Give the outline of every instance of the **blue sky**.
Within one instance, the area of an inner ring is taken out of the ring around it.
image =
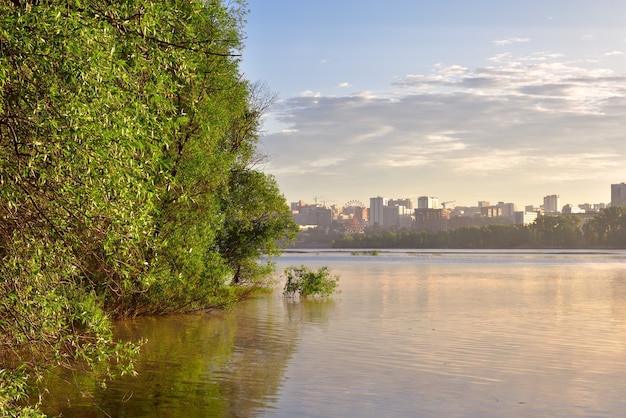
[[[478,200],[514,202],[519,206],[542,203],[544,195],[560,194],[562,204],[610,202],[610,184],[626,180],[626,4],[623,0],[463,1],[441,0],[334,1],[250,0],[242,71],[250,81],[265,83],[278,99],[267,115],[260,149],[270,157],[263,169],[275,176],[288,201],[304,200],[312,203],[316,195],[328,204],[341,204],[354,199],[369,204],[369,197],[380,195],[391,198],[432,196],[461,205],[475,205]]]

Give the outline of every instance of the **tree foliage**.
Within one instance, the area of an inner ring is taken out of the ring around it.
[[[605,210],[599,215],[593,218],[584,224],[583,229],[587,241],[594,245],[611,247],[626,248],[626,207],[610,207]]]
[[[337,248],[465,248],[469,249],[494,248],[626,248],[626,207],[610,207],[599,214],[583,222],[578,215],[540,216],[531,225],[488,225],[480,227],[466,227],[433,233],[405,229],[396,231],[372,228],[361,234],[346,235],[334,241],[333,246]]]
[[[323,297],[330,296],[335,290],[339,281],[339,277],[331,274],[330,269],[326,266],[322,266],[316,271],[302,265],[298,267],[292,266],[285,269],[284,273],[286,277],[286,281],[284,285],[283,294],[288,297],[293,297],[297,295],[303,298],[314,297]]]
[[[272,178],[255,168],[260,117],[268,102],[259,102],[258,90],[239,73],[245,11],[243,1],[200,0],[58,1],[0,0],[0,277],[0,342],[4,356],[1,367],[27,365],[22,372],[33,379],[42,364],[65,364],[81,357],[88,366],[98,360],[115,357],[129,359],[135,347],[112,342],[109,317],[189,311],[228,304],[239,294],[232,281],[254,285],[265,269],[255,264],[262,255],[277,255],[277,240],[292,236],[295,229],[285,202]],[[20,397],[0,393],[0,414]],[[4,386],[5,373],[0,376],[0,388]]]

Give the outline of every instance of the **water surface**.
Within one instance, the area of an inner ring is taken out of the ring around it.
[[[242,304],[231,312],[122,322],[117,332],[126,338],[148,338],[137,368],[140,376],[113,381],[106,390],[91,388],[92,397],[80,397],[66,385],[54,391],[63,395],[49,401],[50,412],[66,416],[269,417],[326,417],[349,416],[372,417],[430,416],[511,417],[540,416],[626,416],[626,253],[618,251],[601,252],[469,251],[384,251],[375,256],[341,251],[288,253],[279,259],[279,271],[286,266],[305,264],[312,267],[327,265],[340,276],[340,293],[324,301],[287,301],[277,292]]]

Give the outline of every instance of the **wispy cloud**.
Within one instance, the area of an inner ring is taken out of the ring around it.
[[[497,40],[492,41],[495,45],[500,46],[506,46],[515,43],[525,43],[530,42],[530,38],[526,38],[512,37],[513,38],[508,38]]]
[[[304,90],[306,91],[302,91],[300,94],[301,97],[321,97],[321,92],[315,92],[311,90]]]

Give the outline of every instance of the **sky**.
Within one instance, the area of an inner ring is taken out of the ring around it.
[[[518,209],[543,203],[543,196],[558,194],[562,204],[610,203],[610,184],[626,182],[626,0],[527,0],[518,2],[497,0],[313,0],[249,0],[242,71],[249,81],[264,84],[277,98],[266,114],[259,148],[268,158],[261,169],[275,177],[288,202],[301,200],[341,206],[354,199],[369,206],[369,197],[412,198],[429,195],[458,206],[474,206],[480,201],[515,203]]]

